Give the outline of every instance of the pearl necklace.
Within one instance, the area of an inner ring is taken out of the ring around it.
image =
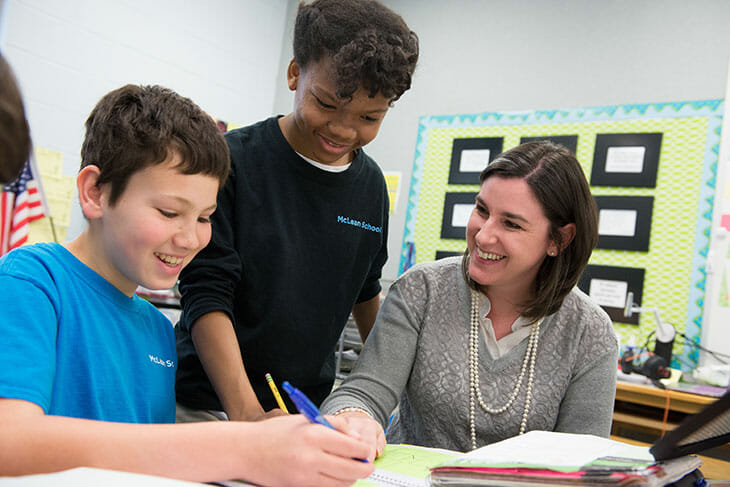
[[[476,290],[471,290],[471,321],[469,343],[470,406],[469,411],[470,428],[472,448],[476,450],[475,405],[476,401],[485,412],[492,414],[500,414],[507,410],[512,404],[521,388],[524,377],[529,368],[525,400],[519,433],[521,436],[525,431],[532,394],[535,361],[539,336],[539,328],[542,320],[536,322],[532,325],[528,343],[520,372],[514,388],[510,394],[507,401],[503,406],[494,408],[487,405],[483,401],[479,385],[479,306],[478,302],[479,294]]]

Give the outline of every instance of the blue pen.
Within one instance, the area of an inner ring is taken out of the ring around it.
[[[335,429],[321,414],[317,407],[298,389],[292,386],[288,381],[283,381],[282,386],[296,407],[298,411],[306,417],[310,421],[330,428]]]
[[[291,385],[288,381],[284,381],[281,385],[299,412],[307,418],[311,422],[325,426],[336,430],[322,415],[318,409],[305,394],[298,389]],[[368,462],[368,459],[355,459],[364,462]]]

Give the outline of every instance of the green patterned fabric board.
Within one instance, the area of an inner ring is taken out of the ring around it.
[[[417,215],[411,236],[406,227],[406,237],[416,243],[416,262],[433,261],[437,250],[463,252],[466,240],[440,238],[445,192],[478,192],[478,185],[449,185],[448,180],[453,140],[457,138],[486,137],[503,137],[503,150],[517,146],[522,136],[578,135],[577,155],[589,181],[596,137],[599,133],[640,133],[659,132],[663,134],[656,187],[646,188],[591,186],[594,195],[654,196],[649,252],[622,251],[597,249],[590,260],[591,264],[644,268],[645,272],[642,305],[660,309],[663,319],[673,324],[679,332],[685,332],[687,323],[694,321],[701,327],[701,306],[699,316],[688,316],[692,283],[691,270],[698,224],[699,189],[703,183],[708,137],[708,116],[643,118],[556,123],[468,126],[421,127],[419,138],[423,160],[420,175],[411,198],[417,201]],[[643,344],[656,325],[652,313],[642,313],[639,326],[616,323],[615,327],[621,343]],[[693,361],[692,353],[685,352],[682,359],[683,339],[675,340],[675,353],[682,362]],[[690,334],[692,339],[699,341],[699,327]],[[674,362],[686,369],[695,364]]]

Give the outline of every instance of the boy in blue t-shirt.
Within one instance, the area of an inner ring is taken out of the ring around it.
[[[153,289],[173,288],[181,270],[212,236],[210,218],[216,207],[216,194],[229,173],[229,149],[213,120],[190,100],[162,87],[127,85],[104,96],[88,117],[77,184],[80,205],[88,224],[80,236],[67,244],[39,244],[18,248],[0,260],[0,331],[4,337],[0,350],[0,477],[56,471],[84,465],[204,481],[243,478],[262,484],[322,485],[325,478],[342,486],[371,473],[372,466],[352,458],[374,458],[374,452],[362,441],[311,423],[298,414],[257,423],[173,425],[175,413],[174,380],[177,363],[172,325],[154,307],[134,294],[138,284]],[[334,425],[346,430],[344,422],[334,419]]]

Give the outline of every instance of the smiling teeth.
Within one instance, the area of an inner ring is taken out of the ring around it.
[[[496,261],[502,259],[506,256],[503,256],[496,254],[481,251],[481,250],[477,248],[477,253],[479,257],[483,259]]]
[[[156,256],[161,260],[167,264],[171,266],[175,266],[181,264],[184,259],[182,258],[171,256],[165,254],[155,253]]]

